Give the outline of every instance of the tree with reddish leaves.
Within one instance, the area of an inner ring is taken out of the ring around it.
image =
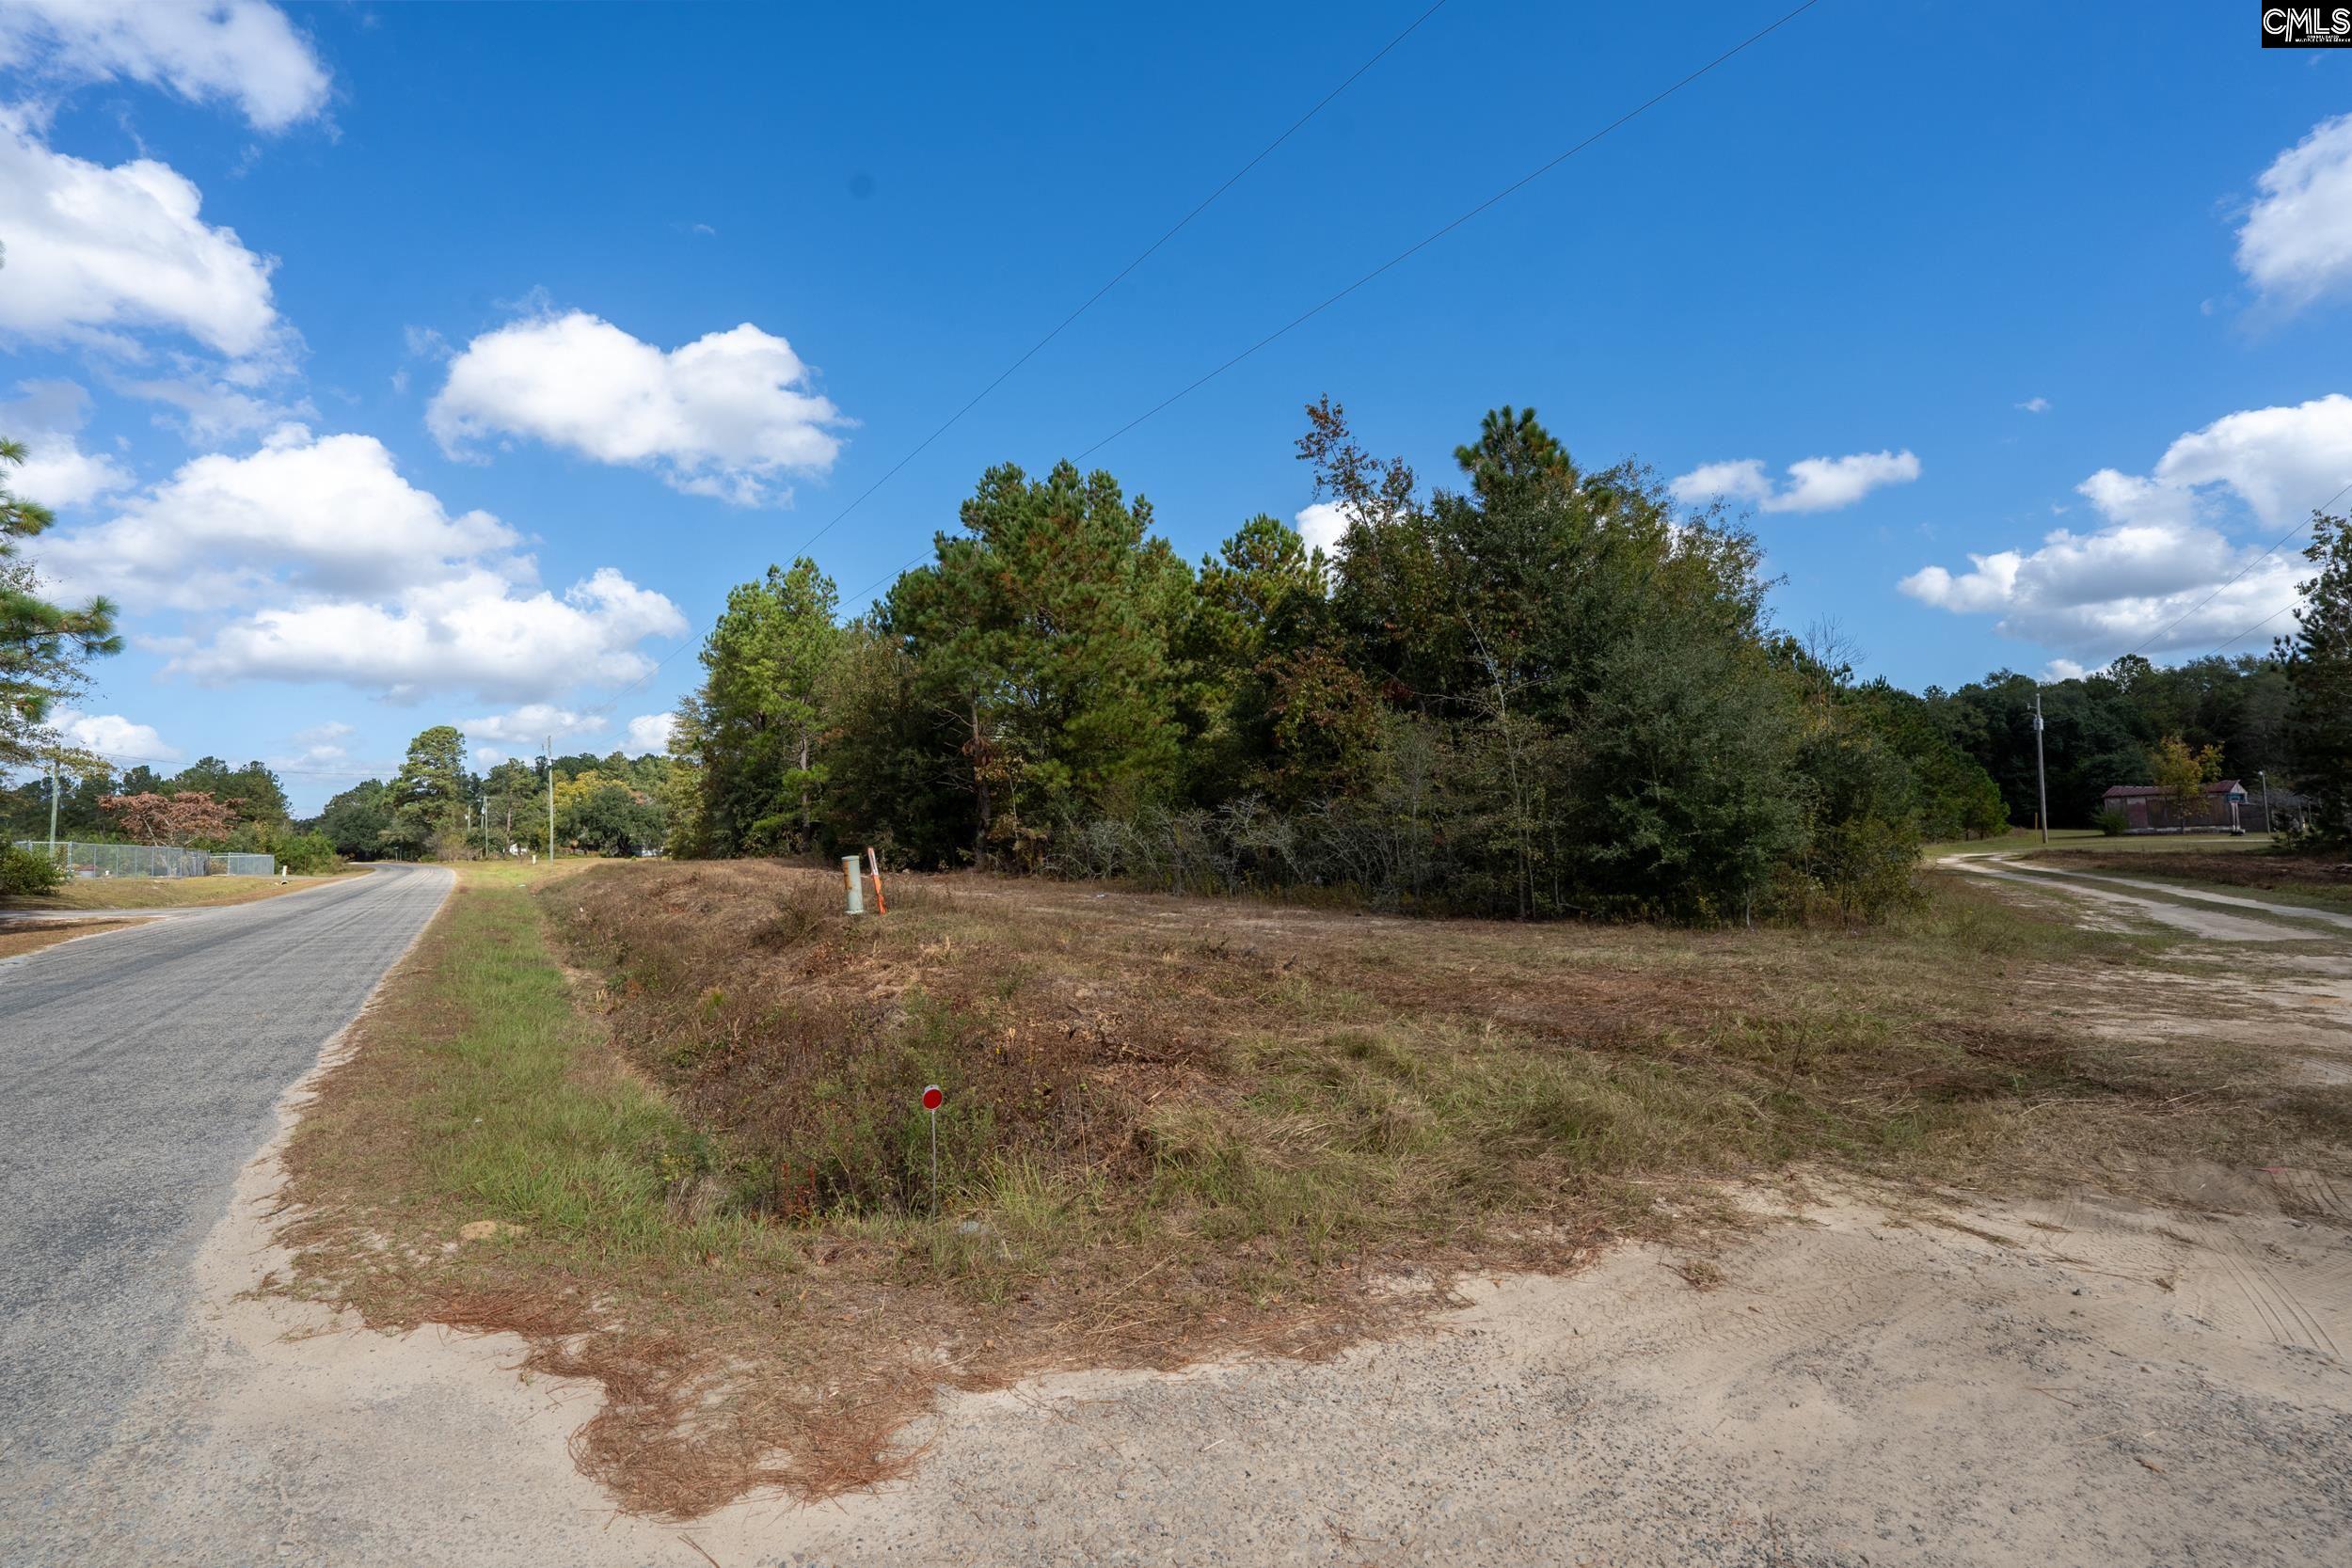
[[[169,795],[151,793],[105,796],[99,805],[125,835],[143,843],[185,847],[199,841],[225,841],[234,826],[235,815],[229,804],[208,793],[192,791]]]

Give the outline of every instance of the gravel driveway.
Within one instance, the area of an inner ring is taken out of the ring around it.
[[[349,1020],[437,908],[453,879],[444,868],[385,867],[364,878],[282,897],[178,914],[172,919],[65,943],[0,964],[0,1561],[81,1560],[45,1528],[45,1518],[107,1442],[165,1347],[183,1326],[195,1293],[194,1255],[225,1211],[238,1170],[275,1132],[274,1104]]]

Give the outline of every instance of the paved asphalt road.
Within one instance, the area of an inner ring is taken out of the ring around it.
[[[0,964],[0,1544],[40,1540],[41,1516],[59,1505],[87,1462],[102,1449],[188,1310],[195,1250],[227,1208],[235,1173],[276,1132],[273,1105],[358,1011],[381,977],[437,909],[453,878],[442,868],[388,867],[345,882],[68,942]]]

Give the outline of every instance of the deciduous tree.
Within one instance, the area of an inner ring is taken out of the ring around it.
[[[107,796],[100,804],[127,837],[141,843],[182,847],[227,840],[237,819],[230,805],[199,790],[167,795],[152,793]]]

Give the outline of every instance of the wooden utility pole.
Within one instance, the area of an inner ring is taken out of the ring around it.
[[[2049,832],[2043,742],[2044,721],[2042,714],[2041,690],[2037,686],[2033,720],[2033,727],[2036,740],[2038,797],[2039,809],[2038,817],[2041,842],[2045,845],[2049,842]]]

